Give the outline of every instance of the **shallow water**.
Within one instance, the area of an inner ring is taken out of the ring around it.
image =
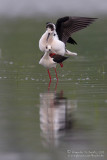
[[[44,30],[44,21],[38,22],[33,19],[18,19],[16,20],[2,20],[0,26],[0,94],[0,160],[25,160],[29,159],[51,160],[56,159],[60,160],[71,159],[77,159],[81,160],[86,159],[96,159],[100,160],[107,159],[106,151],[107,145],[106,140],[107,126],[106,128],[107,112],[107,54],[106,56],[107,48],[106,43],[107,41],[106,20],[100,20],[85,30],[74,35],[75,40],[76,38],[79,46],[68,46],[69,49],[78,53],[76,58],[72,57],[65,61],[63,68],[57,67],[57,69],[59,80],[57,84],[53,68],[50,70],[52,77],[52,81],[50,85],[47,70],[38,64],[41,54],[38,48],[38,41]]]

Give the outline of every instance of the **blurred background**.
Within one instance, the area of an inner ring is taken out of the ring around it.
[[[19,1],[15,0],[0,0],[0,14],[1,16],[12,17],[24,16],[25,17],[30,17],[35,16],[33,17],[43,16],[50,17],[60,15],[62,16],[63,15],[65,16],[66,14],[75,15],[83,14],[86,15],[96,15],[94,14],[102,15],[106,15],[107,13],[107,1],[105,0],[99,1],[101,0],[81,0],[69,1],[71,0],[64,1],[62,2],[61,0],[57,1],[43,0],[38,1],[32,0],[31,1],[23,0],[22,1],[20,0]]]
[[[0,160],[55,160],[69,160],[73,159],[80,160],[86,159],[107,160],[107,145],[106,141],[107,137],[107,127],[106,123],[107,119],[107,0],[65,0],[61,1],[41,0],[0,0]],[[89,27],[74,34],[72,36],[76,41],[78,45],[73,46],[68,44],[67,48],[72,51],[78,53],[78,57],[71,57],[64,62],[64,68],[57,67],[59,81],[57,84],[56,81],[54,70],[50,70],[52,77],[52,81],[49,85],[49,78],[46,69],[39,65],[38,63],[43,53],[39,50],[38,43],[41,36],[45,31],[45,26],[46,22],[55,22],[59,17],[68,16],[78,16],[97,17],[98,19],[91,25]]]

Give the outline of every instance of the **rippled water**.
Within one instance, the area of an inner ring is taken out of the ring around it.
[[[22,160],[33,159],[37,160],[66,159],[77,159],[81,160],[86,159],[91,159],[106,160],[107,157],[106,152],[107,145],[106,140],[107,126],[106,128],[107,112],[107,54],[106,56],[107,48],[106,43],[107,41],[106,20],[100,20],[85,30],[73,36],[77,40],[78,46],[68,46],[69,49],[78,53],[76,58],[72,57],[65,61],[63,68],[57,67],[59,79],[58,83],[57,83],[53,69],[50,70],[52,77],[52,81],[50,85],[47,70],[38,64],[41,54],[38,48],[38,40],[44,30],[45,19],[43,22],[37,22],[32,19],[18,19],[16,20],[0,22],[0,74],[0,160]]]

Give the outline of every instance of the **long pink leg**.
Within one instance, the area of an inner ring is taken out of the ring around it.
[[[56,69],[55,67],[55,71],[57,80],[58,82],[58,78]]]
[[[48,74],[51,82],[51,76],[48,68]]]
[[[48,87],[48,92],[50,90],[51,80],[51,76],[48,68],[48,73],[50,80]]]

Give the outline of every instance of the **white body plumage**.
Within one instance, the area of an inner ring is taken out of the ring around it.
[[[64,42],[60,41],[57,34],[55,30],[53,31],[52,31],[48,28],[44,34],[42,36],[39,41],[39,47],[42,52],[45,52],[47,44],[48,45],[52,46],[51,47],[51,51],[52,51],[57,54],[64,56],[65,54],[75,56],[78,54],[76,53],[75,53],[68,51],[65,47],[65,46]],[[47,41],[48,34],[50,34],[48,39]]]
[[[52,60],[54,59],[49,56],[50,50],[50,46],[47,46],[47,49],[45,46],[45,53],[40,60],[39,63],[40,64],[46,68],[49,69],[50,68],[54,68],[52,67],[56,68],[57,63]]]
[[[56,31],[55,31],[51,33],[48,31],[50,30],[46,30],[46,31],[42,36],[39,41],[39,47],[42,52],[45,52],[47,44],[48,45],[52,46],[51,47],[51,50],[55,53],[60,55],[64,55],[65,53],[65,44],[61,41],[59,40],[57,35]],[[48,40],[47,42],[47,37],[49,33],[50,33],[50,35]]]

